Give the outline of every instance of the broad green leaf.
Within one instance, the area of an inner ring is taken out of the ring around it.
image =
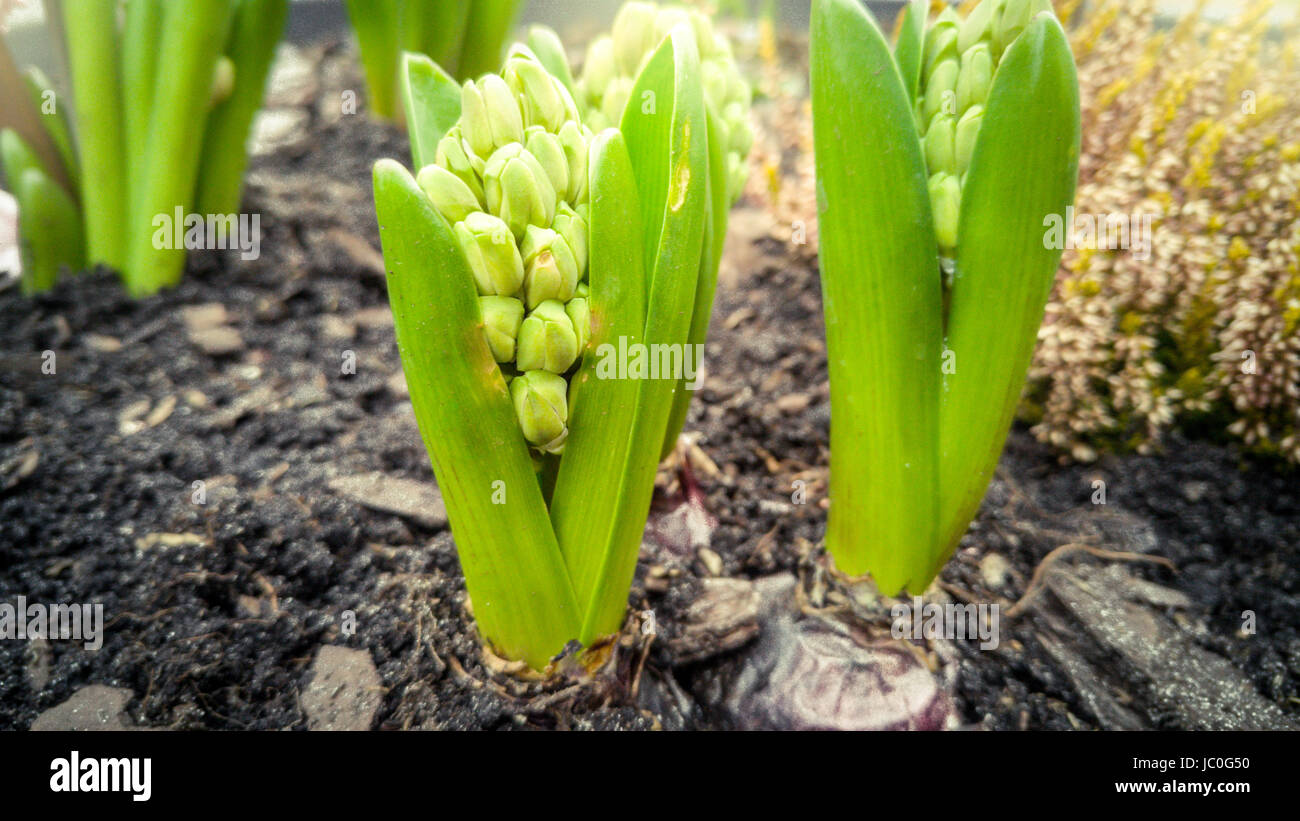
[[[653,234],[655,241],[642,249],[649,286],[643,342],[652,354],[675,351],[679,357],[685,354],[700,268],[708,203],[707,124],[698,53],[691,27],[683,23],[672,30],[639,75],[621,125],[635,179],[645,235]],[[582,637],[584,643],[619,629],[626,607],[626,598],[653,490],[654,475],[672,403],[676,379],[641,379],[636,380],[638,394],[632,428],[624,434],[630,442],[617,537],[604,554],[582,545],[567,549],[570,571],[580,600],[590,602],[583,624]],[[580,389],[578,408],[588,402]]]
[[[226,52],[235,67],[235,83],[230,96],[213,109],[209,116],[196,201],[196,212],[204,214],[236,214],[240,209],[244,175],[248,162],[248,145],[253,119],[262,102],[269,70],[288,15],[288,0],[239,0]]]
[[[487,345],[471,271],[451,229],[402,165],[382,159],[374,169],[375,200],[399,350],[417,420],[443,496],[481,635],[506,657],[520,658],[539,670],[579,632],[578,608],[523,437],[519,431],[505,381]]]
[[[707,214],[705,239],[689,337],[689,344],[703,346],[706,342],[716,291],[718,274],[726,238],[729,207],[726,150],[721,141],[721,127],[715,112],[710,108],[708,112],[710,205]],[[661,461],[672,452],[683,429],[694,392],[686,388],[687,379],[683,378],[675,389],[674,401],[660,454]]]
[[[639,510],[645,477],[633,475],[628,466],[636,444],[630,435],[636,423],[639,381],[608,377],[598,366],[610,352],[643,342],[646,313],[646,274],[642,254],[642,229],[635,181],[624,138],[611,128],[596,136],[590,151],[590,286],[591,336],[580,370],[571,382],[573,412],[569,435],[552,498],[551,517],[584,613],[600,611],[599,601],[624,606],[644,525],[645,507]],[[581,638],[585,644],[596,637],[584,626]]]
[[[929,0],[912,0],[902,12],[904,16],[894,54],[896,62],[910,101],[915,102],[919,93],[922,72],[925,30],[929,5]]]
[[[923,160],[908,96],[884,36],[857,0],[814,0],[811,37],[811,76],[821,244],[820,256],[832,401],[830,499],[827,545],[841,569],[853,575],[871,572],[883,593],[890,594],[919,580],[928,569],[936,528],[941,296],[939,270]]]
[[[941,424],[941,507],[944,517],[934,571],[949,557],[977,511],[997,463],[1017,405],[1062,250],[1048,247],[1045,225],[1052,214],[1062,219],[1075,194],[1080,146],[1079,94],[1075,69],[1065,33],[1051,15],[1039,15],[1012,46],[997,71],[964,188],[956,266],[948,324],[948,346],[954,354],[954,373],[945,377]]]
[[[376,116],[386,119],[397,117],[396,85],[400,44],[401,0],[346,0],[348,15],[358,41],[361,61],[366,79],[369,109]]]
[[[402,96],[414,167],[418,170],[435,161],[437,145],[442,138],[458,121],[461,111],[461,88],[454,78],[426,56],[408,52],[403,55],[401,76]]]

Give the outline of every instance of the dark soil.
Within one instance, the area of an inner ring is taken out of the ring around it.
[[[722,726],[707,708],[669,717],[635,701],[625,688],[514,684],[483,658],[466,606],[451,533],[362,507],[326,489],[334,477],[370,472],[433,481],[408,404],[392,379],[400,370],[382,281],[362,246],[379,247],[369,194],[369,165],[380,156],[405,157],[404,138],[392,128],[346,116],[334,124],[315,122],[308,138],[255,161],[245,208],[262,214],[262,258],[248,263],[216,253],[197,257],[180,288],[133,303],[106,272],[79,277],[38,299],[0,293],[0,601],[102,602],[107,620],[103,648],[93,653],[71,643],[0,642],[0,728],[21,728],[87,684],[110,684],[136,693],[127,710],[137,724],[175,728],[305,728],[299,696],[319,646],[337,643],[369,651],[385,688],[377,728],[629,728]],[[1300,719],[1300,497],[1295,474],[1216,446],[1180,442],[1158,455],[1106,457],[1093,466],[1067,465],[1021,430],[1013,433],[983,511],[942,578],[949,594],[1012,602],[1023,592],[1038,562],[1054,548],[1103,532],[1101,546],[1130,551],[1139,540],[1178,569],[1132,564],[1130,571],[1192,597],[1188,631],[1244,670],[1261,695]],[[686,427],[715,468],[697,459],[693,471],[717,523],[709,544],[726,574],[752,578],[809,567],[823,535],[829,413],[818,277],[813,263],[763,234],[759,203],[742,203],[729,253],[739,276],[720,292],[706,361],[710,372]],[[1090,728],[1097,723],[1023,621],[1009,625],[997,652],[962,641],[955,696],[962,723],[993,728]],[[654,609],[668,636],[709,570],[701,553],[647,550],[630,602]],[[223,303],[244,344],[231,354],[207,355],[188,339],[181,308]],[[646,671],[695,694],[726,656],[681,665],[668,642],[653,643]],[[995,552],[1011,565],[1005,586],[988,587],[979,562]],[[155,544],[150,534],[192,534],[182,545]],[[1239,636],[1244,610],[1256,613],[1258,633]],[[57,373],[42,374],[40,351],[56,351]],[[1094,480],[1106,482],[1107,505],[1093,505]],[[356,635],[340,632],[346,610],[356,614]],[[808,504],[791,504],[797,481],[805,483]],[[356,373],[342,372],[351,351]],[[666,584],[646,585],[651,570]]]

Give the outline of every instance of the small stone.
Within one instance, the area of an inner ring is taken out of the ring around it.
[[[1010,565],[1006,558],[997,553],[989,553],[981,559],[979,566],[982,578],[986,586],[990,588],[1001,588],[1006,584],[1010,569]]]
[[[391,309],[385,306],[380,306],[356,311],[351,320],[359,327],[370,329],[387,330],[394,327],[394,321]]]
[[[1211,489],[1210,483],[1202,481],[1190,481],[1182,484],[1181,489],[1182,494],[1187,501],[1193,504],[1199,503],[1207,497]]]
[[[335,478],[329,482],[329,489],[368,508],[401,516],[431,529],[441,529],[447,526],[446,508],[440,491],[434,484],[413,480],[388,476],[378,472]]]
[[[25,654],[25,676],[29,687],[34,693],[38,693],[44,689],[49,682],[52,651],[49,642],[44,638],[33,638],[28,643]]]
[[[719,555],[714,551],[706,547],[701,547],[697,553],[698,557],[710,576],[718,577],[723,576],[724,572],[724,566],[723,561]]]
[[[408,384],[405,375],[403,371],[396,371],[386,382],[386,386],[389,392],[395,397],[399,399],[408,399],[410,394]]]
[[[188,337],[192,344],[208,355],[219,356],[235,353],[244,348],[244,343],[238,331],[230,327],[222,326],[189,332]]]
[[[93,350],[102,353],[114,353],[120,351],[123,345],[120,339],[110,336],[95,334],[88,334],[85,338],[87,346]]]
[[[187,332],[191,333],[225,325],[230,321],[225,305],[213,302],[185,307],[181,309],[182,320]]]
[[[778,410],[783,413],[791,415],[805,410],[811,403],[811,397],[806,394],[798,393],[800,394],[790,394],[783,396],[776,400],[775,404]]]
[[[133,696],[133,690],[100,685],[90,685],[77,690],[68,700],[40,714],[29,727],[33,731],[66,731],[127,730],[136,729],[124,714],[125,706]]]
[[[363,650],[330,645],[321,648],[309,672],[310,682],[303,690],[300,700],[303,709],[307,716],[309,729],[323,731],[365,731],[371,729],[382,698],[382,684],[369,653]]]
[[[258,155],[269,153],[279,148],[294,144],[305,136],[310,115],[306,110],[295,108],[278,108],[274,109],[262,109],[254,121],[251,154]]]
[[[245,595],[239,595],[237,601],[237,609],[240,615],[245,618],[256,619],[262,618],[266,613],[270,611],[270,603],[263,599],[255,596]]]
[[[202,392],[196,389],[190,388],[185,390],[183,394],[186,403],[191,407],[202,410],[210,407],[210,402],[207,396]]]
[[[356,325],[333,314],[327,314],[321,318],[321,334],[325,339],[337,341],[352,340],[356,334]]]
[[[319,71],[318,54],[304,53],[304,50],[290,43],[282,43],[278,48],[267,83],[265,103],[269,108],[307,106],[313,102],[319,90]]]

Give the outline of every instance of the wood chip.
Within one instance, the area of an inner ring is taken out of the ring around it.
[[[341,249],[353,263],[365,272],[382,278],[387,274],[382,254],[371,246],[367,240],[356,234],[341,228],[335,228],[330,231],[327,236],[330,241]]]
[[[336,478],[328,482],[329,489],[368,508],[401,516],[431,529],[445,528],[447,524],[446,508],[439,490],[435,484],[408,479],[388,476],[377,472]]]
[[[223,326],[191,331],[187,334],[190,342],[206,354],[213,356],[221,356],[231,354],[243,350],[244,344],[242,337],[236,329],[230,327]]]
[[[110,336],[95,334],[86,334],[85,341],[88,347],[100,353],[114,353],[120,351],[124,344],[119,339]]]
[[[168,419],[174,410],[177,404],[177,397],[173,394],[165,397],[157,403],[144,420],[145,426],[149,428],[155,427]]]
[[[136,539],[135,543],[136,549],[142,551],[157,548],[171,548],[195,546],[206,546],[211,544],[205,535],[190,533],[152,533]]]

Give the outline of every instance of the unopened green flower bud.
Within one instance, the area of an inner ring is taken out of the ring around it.
[[[523,321],[519,331],[516,359],[517,367],[524,371],[544,370],[559,374],[566,372],[576,360],[579,352],[579,340],[571,319],[563,303],[557,300],[546,300],[533,309]]]
[[[590,286],[586,281],[578,283],[580,284],[575,288],[575,299],[590,299]]]
[[[461,130],[471,149],[481,157],[487,157],[500,147],[522,140],[524,123],[518,105],[510,88],[502,78],[496,75],[487,75],[477,82],[467,80],[462,89]]]
[[[1050,0],[1004,0],[999,13],[994,15],[993,26],[993,41],[996,54],[1000,57],[1005,51],[1019,36],[1039,12],[1052,10]]]
[[[525,47],[519,47],[519,53],[507,60],[503,73],[506,82],[518,97],[522,110],[524,127],[540,126],[553,133],[564,122],[569,113],[560,92],[561,85]]]
[[[565,302],[572,298],[580,277],[577,259],[564,238],[554,230],[529,225],[521,247],[525,267],[524,290],[526,306],[531,310],[547,300],[557,300]]]
[[[962,23],[960,27],[957,48],[963,54],[978,42],[991,42],[993,34],[993,21],[1005,0],[981,0]]]
[[[500,219],[490,214],[475,212],[455,225],[455,231],[472,270],[480,295],[513,296],[519,292],[525,277],[523,261],[509,227]]]
[[[952,174],[956,172],[955,141],[956,122],[952,115],[939,111],[931,122],[924,138],[924,151],[930,175],[941,173]]]
[[[574,120],[569,120],[560,127],[558,135],[568,166],[568,189],[560,195],[571,204],[578,204],[586,200],[588,187],[589,134]]]
[[[513,405],[525,439],[531,444],[544,452],[553,453],[562,453],[567,434],[568,404],[566,380],[557,374],[542,370],[523,372],[510,382],[510,391]]]
[[[557,135],[546,130],[540,126],[533,126],[526,130],[524,146],[538,161],[546,173],[553,187],[561,199],[566,195],[569,187],[569,163],[561,140]]]
[[[961,203],[961,189],[959,179],[954,175],[940,172],[932,176],[929,181],[929,188],[936,239],[941,251],[950,255],[956,247]]]
[[[494,359],[499,363],[507,363],[515,359],[516,344],[524,314],[524,306],[519,299],[501,296],[481,296],[479,299],[486,337]]]
[[[959,59],[950,57],[943,60],[938,64],[925,88],[923,112],[923,120],[928,123],[941,109],[956,116],[956,87],[960,72]]]
[[[631,77],[621,76],[611,81],[606,88],[601,104],[601,113],[614,128],[621,122],[623,112],[634,89],[634,82]]]
[[[590,336],[590,313],[588,300],[584,297],[576,296],[565,305],[565,309],[572,323],[578,344],[578,356],[581,357],[587,346]]]
[[[485,197],[489,211],[502,219],[517,238],[522,238],[528,226],[549,226],[553,220],[557,203],[557,194],[548,174],[534,155],[517,142],[499,148],[488,160],[484,172]]]
[[[661,42],[678,24],[691,22],[691,15],[685,9],[676,7],[658,9],[654,29],[654,42]],[[703,56],[704,43],[699,41],[697,36],[697,43],[702,58]]]
[[[724,47],[728,45],[724,38],[715,34],[710,18],[705,14],[697,12],[689,15],[689,20],[693,28],[702,61],[718,56],[720,49],[720,44]]]
[[[730,83],[724,71],[716,70],[703,72],[706,101],[711,108],[716,111],[721,111],[727,100]]]
[[[471,152],[467,151],[462,135],[458,127],[453,127],[438,144],[435,157],[436,164],[450,171],[468,186],[478,200],[483,201],[483,191],[476,165],[482,166],[482,161],[476,157],[471,158]]]
[[[749,121],[747,107],[739,103],[732,103],[727,106],[724,116],[724,120],[728,128],[728,149],[742,158],[747,157],[752,147],[753,141],[753,131]]]
[[[580,280],[585,279],[588,260],[588,246],[589,238],[587,220],[566,203],[560,203],[552,228],[556,232],[562,237],[576,260]]]
[[[601,36],[591,43],[588,49],[583,69],[582,80],[585,86],[592,95],[600,96],[616,76],[618,71],[614,53],[614,44],[609,36]]]
[[[594,109],[588,111],[584,116],[584,123],[591,129],[593,133],[598,133],[616,125],[616,123],[611,123],[605,116],[603,111]]]
[[[236,79],[236,65],[227,55],[220,55],[214,66],[214,73],[212,87],[210,93],[209,105],[214,107],[228,99],[233,91]]]
[[[452,224],[465,220],[470,214],[482,210],[483,205],[471,189],[457,175],[438,165],[429,165],[421,169],[417,177],[417,182],[421,188],[429,197],[436,209]]]
[[[957,171],[958,175],[964,176],[969,167],[984,114],[984,108],[981,104],[971,107],[962,117],[957,126],[955,137],[955,152]]]
[[[733,203],[739,199],[749,175],[749,168],[745,159],[735,154],[729,154],[727,158],[728,166],[728,189],[729,198]]]
[[[632,1],[625,4],[617,14],[612,27],[612,35],[615,59],[622,74],[631,76],[636,74],[644,57],[655,45],[657,9],[652,3]]]
[[[932,26],[926,33],[924,52],[924,79],[928,82],[938,64],[943,60],[959,57],[960,53],[957,48],[957,43],[959,35],[959,26],[957,22],[951,19],[942,19]]]
[[[961,70],[956,88],[958,113],[963,113],[973,105],[982,104],[986,101],[992,85],[994,66],[992,55],[987,44],[979,43],[963,54],[961,64]]]

